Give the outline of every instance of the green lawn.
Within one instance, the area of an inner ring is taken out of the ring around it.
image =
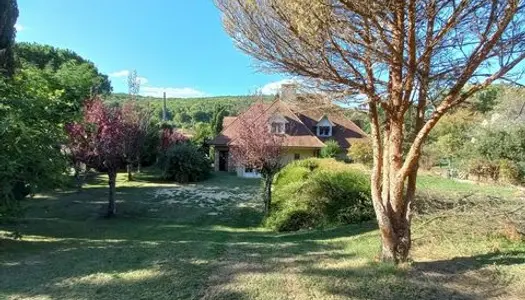
[[[153,177],[142,176],[142,181],[127,183],[122,173],[117,184],[118,218],[108,220],[100,217],[105,208],[107,192],[104,177],[96,178],[82,193],[64,192],[28,200],[26,217],[18,227],[24,237],[19,241],[6,236],[16,228],[9,226],[2,226],[0,244],[0,299],[481,299],[485,298],[520,299],[525,293],[525,243],[507,241],[499,235],[455,234],[432,235],[426,228],[447,227],[448,218],[440,219],[414,232],[414,263],[400,268],[375,262],[375,256],[379,248],[378,233],[373,223],[327,230],[282,234],[270,232],[257,227],[261,220],[258,181],[237,178],[230,175],[220,175],[200,184],[184,185],[156,183]],[[483,187],[462,183],[453,183],[425,177],[420,181],[420,188],[425,189],[486,192]],[[508,193],[495,192],[504,196],[517,194],[514,188]]]

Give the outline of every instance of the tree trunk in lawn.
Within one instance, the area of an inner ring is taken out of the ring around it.
[[[130,164],[129,162],[127,165],[127,173],[128,181],[133,181],[132,166],[131,162]]]
[[[142,169],[141,162],[141,156],[142,156],[140,152],[139,152],[136,157],[135,160],[136,158],[137,166],[137,173],[141,173],[141,167]]]
[[[117,172],[113,170],[109,170],[111,171],[108,171],[109,182],[109,197],[108,206],[107,217],[112,217],[116,215],[116,201],[115,197],[116,191],[116,178]]]
[[[404,193],[404,180],[397,178],[396,174],[389,173],[387,181],[390,183],[390,191],[385,193],[384,189],[381,188],[383,185],[377,176],[372,175],[372,197],[375,211],[379,227],[382,245],[380,257],[381,261],[398,263],[407,261],[411,245],[411,213],[409,208],[412,200],[404,197],[409,195]],[[385,169],[390,167],[390,161],[383,161],[380,168]]]
[[[264,208],[264,212],[267,217],[270,211],[271,203],[272,199],[271,190],[273,179],[273,175],[264,175],[263,177],[264,183],[263,190]]]
[[[76,162],[74,164],[74,176],[77,188],[78,193],[79,192],[82,190],[83,180],[81,176],[81,167],[80,163]]]
[[[382,246],[380,257],[381,261],[398,263],[407,261],[411,243],[411,234],[410,227],[411,223],[410,212],[410,207],[415,190],[416,168],[411,168],[409,175],[409,191],[405,194],[405,175],[402,170],[403,160],[402,150],[403,132],[403,118],[395,119],[380,127],[376,104],[371,104],[370,116],[371,120],[371,136],[373,144],[374,162],[371,178],[371,194],[380,232]]]

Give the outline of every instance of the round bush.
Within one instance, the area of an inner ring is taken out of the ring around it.
[[[181,144],[176,144],[167,149],[161,156],[159,160],[159,165],[162,171],[162,178],[165,180],[172,180],[181,183],[196,182],[207,178],[211,170],[210,162],[202,151],[200,151],[198,147],[190,143],[183,143]]]
[[[340,154],[341,152],[341,148],[338,142],[334,140],[331,139],[325,142],[325,147],[321,149],[320,154],[321,158],[334,158]]]
[[[508,160],[501,160],[499,163],[499,175],[500,181],[511,184],[517,185],[521,183],[522,179],[522,174],[521,172],[520,165],[512,161]]]
[[[373,162],[373,149],[371,144],[370,141],[366,140],[367,141],[357,141],[353,142],[349,150],[348,154],[353,161],[362,164],[371,166]]]
[[[284,168],[278,175],[273,190],[274,199],[270,214],[266,220],[265,225],[275,230],[286,231],[354,223],[370,220],[374,214],[371,202],[369,176],[362,171],[349,167],[343,163],[332,160],[309,159],[304,161],[293,163]],[[309,165],[316,168],[305,168]]]

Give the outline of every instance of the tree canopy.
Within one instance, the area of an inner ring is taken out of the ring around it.
[[[11,76],[14,71],[13,46],[15,41],[16,31],[15,26],[19,13],[16,0],[0,0],[0,74]]]

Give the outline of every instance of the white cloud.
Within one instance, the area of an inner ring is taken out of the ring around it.
[[[140,94],[144,96],[159,97],[157,98],[163,97],[163,93],[166,92],[167,97],[172,98],[191,98],[204,97],[208,95],[201,91],[191,88],[186,87],[182,88],[176,88],[170,87],[166,88],[145,86],[140,88]]]
[[[163,97],[163,93],[166,92],[167,97],[174,98],[194,98],[207,96],[207,94],[201,91],[192,88],[186,87],[181,88],[167,87],[156,87],[148,85],[149,81],[146,77],[137,76],[137,78],[141,85],[140,90],[140,95],[153,97]],[[109,76],[113,78],[117,78],[126,84],[127,84],[127,78],[131,72],[128,70],[121,70],[109,74]]]
[[[149,82],[147,78],[143,77],[139,77],[141,76],[137,77],[138,80],[141,85],[145,85]]]
[[[115,78],[120,78],[125,81],[127,82],[127,79],[130,74],[130,71],[128,70],[120,70],[122,71],[117,71],[109,74],[110,77]],[[141,85],[144,85],[148,83],[149,81],[148,79],[144,77],[138,76],[137,78]]]
[[[18,23],[17,22],[14,26],[17,32],[20,32],[24,30],[25,28],[24,26]]]
[[[258,89],[258,92],[264,95],[273,95],[277,94],[280,90],[282,85],[285,84],[297,83],[297,81],[292,79],[285,79],[278,81],[269,83]]]
[[[127,77],[129,76],[130,72],[129,70],[122,70],[120,71],[114,72],[109,74],[110,77],[118,78]]]

